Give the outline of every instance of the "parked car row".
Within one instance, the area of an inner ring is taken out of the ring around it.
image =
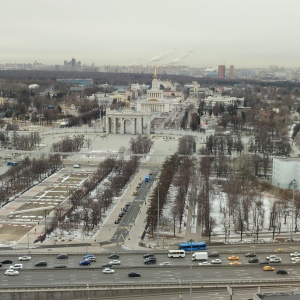
[[[118,216],[118,217],[114,222],[115,224],[119,224],[126,212],[127,212],[130,205],[130,202],[127,202],[122,210]]]

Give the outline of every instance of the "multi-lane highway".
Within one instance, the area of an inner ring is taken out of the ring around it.
[[[44,254],[36,255],[32,254],[32,260],[30,261],[18,262],[18,256],[4,256],[1,252],[0,260],[11,259],[15,265],[15,263],[23,263],[25,268],[33,268],[35,263],[39,261],[47,261],[48,265],[48,268],[52,268],[58,264],[63,264],[70,268],[75,268],[79,267],[79,262],[83,260],[83,255],[75,254],[67,254],[69,255],[68,259],[57,259],[55,255]],[[154,266],[158,266],[162,262],[170,262],[170,266],[189,267],[191,263],[193,267],[199,266],[199,261],[191,261],[191,254],[187,252],[185,258],[169,258],[166,251],[165,253],[155,254],[157,262]],[[120,256],[121,266],[128,268],[145,266],[144,261],[143,254],[134,254],[130,253],[119,254]],[[108,258],[109,254],[96,254],[92,253],[96,258],[96,262],[91,263],[91,267],[98,267],[98,268],[112,260]],[[282,258],[282,263],[276,263],[273,265],[278,266],[292,263],[289,253],[277,253],[276,255]],[[228,266],[230,261],[227,258],[233,254],[227,253],[221,253],[219,257],[222,261],[221,267]],[[249,258],[244,256],[244,254],[237,254],[242,265],[258,266],[261,267],[259,263],[258,264],[248,263]],[[263,254],[257,254],[258,261],[265,261],[265,258],[270,254],[267,253]],[[300,263],[294,264],[292,266],[300,265]],[[218,267],[218,265],[213,266],[207,266],[210,267]],[[61,249],[61,251],[65,251],[68,249]],[[6,268],[4,264],[1,269]],[[207,261],[209,261],[215,258],[212,258]]]
[[[103,274],[100,269],[85,267],[81,270],[68,269],[64,270],[49,270],[45,271],[21,270],[19,276],[5,276],[4,271],[1,277],[1,286],[14,286],[35,285],[48,286],[50,285],[80,285],[89,284],[94,285],[103,284],[108,285],[112,284],[119,285],[126,284],[132,282],[148,284],[152,283],[161,284],[176,284],[177,286],[181,283],[188,283],[190,278],[190,273],[189,269],[185,269],[177,268],[173,269],[163,268],[153,268],[151,267],[144,269],[137,268],[123,269],[114,268],[115,274]],[[199,268],[192,270],[192,283],[197,284],[214,281],[213,282],[239,281],[275,280],[282,281],[282,278],[274,272],[265,272],[260,268],[251,268],[235,267],[223,269],[214,269],[206,267],[207,268]],[[289,280],[293,279],[300,279],[299,272],[299,267],[288,268],[290,274],[283,278]],[[136,278],[128,278],[128,271],[135,271],[140,273],[142,277]]]
[[[277,269],[279,268],[288,270],[289,274],[284,276],[277,275],[274,271],[267,272],[262,270],[262,265],[258,264],[248,264],[247,260],[244,256],[240,256],[241,266],[233,267],[228,265],[228,254],[221,254],[223,265],[211,266],[199,266],[198,262],[191,262],[189,254],[184,258],[171,259],[167,257],[167,254],[157,254],[157,265],[144,266],[143,254],[125,254],[120,256],[121,264],[114,267],[115,274],[103,274],[101,266],[111,260],[105,255],[96,255],[97,261],[89,266],[79,266],[79,262],[83,259],[82,255],[69,255],[69,259],[58,260],[55,255],[39,255],[33,256],[31,261],[18,262],[17,257],[1,256],[0,260],[8,259],[12,259],[14,263],[23,263],[23,268],[20,272],[20,276],[5,276],[4,272],[10,265],[3,265],[1,268],[2,274],[0,275],[1,281],[0,286],[5,287],[15,286],[56,285],[74,285],[89,284],[93,285],[103,284],[108,285],[112,284],[119,285],[131,283],[142,284],[160,284],[164,283],[175,284],[186,283],[192,278],[193,284],[197,284],[214,281],[220,282],[227,281],[242,281],[273,280],[286,279],[290,280],[295,279],[300,280],[300,263],[292,264],[288,252],[280,255],[282,259],[282,264],[274,265]],[[34,263],[42,260],[47,261],[48,267],[34,267]],[[128,273],[132,271],[142,274],[140,278],[129,278]],[[54,265],[63,264],[68,267],[65,269],[54,269]],[[159,262],[169,261],[172,266],[159,266]],[[265,254],[258,254],[259,260],[265,260]]]

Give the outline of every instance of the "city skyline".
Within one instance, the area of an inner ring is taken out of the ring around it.
[[[103,1],[89,0],[85,2],[76,0],[52,1],[51,5],[35,0],[20,2],[16,0],[3,0],[2,11],[10,12],[2,14],[2,22],[6,25],[1,28],[2,45],[0,63],[32,63],[36,61],[45,64],[62,64],[65,59],[77,56],[83,64],[108,65],[187,65],[191,67],[214,67],[225,64],[227,66],[233,65],[237,68],[267,67],[272,64],[287,67],[298,67],[300,44],[296,38],[299,20],[297,15],[300,5],[296,0],[289,0],[289,5],[280,0],[259,0],[243,1],[235,0],[202,2],[198,0],[189,0],[188,2],[164,0],[144,0],[142,5],[140,0],[119,0]]]

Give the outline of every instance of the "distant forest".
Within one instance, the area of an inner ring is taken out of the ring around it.
[[[81,78],[92,78],[97,86],[99,84],[122,85],[129,85],[132,83],[147,84],[151,84],[153,78],[152,74],[134,73],[118,73],[96,72],[83,72],[61,71],[47,71],[25,70],[0,70],[0,79],[14,79],[22,82],[27,85],[36,83],[42,85],[54,83],[59,78],[68,78],[72,79]],[[158,78],[161,80],[169,80],[174,81],[182,85],[196,81],[202,86],[219,85],[224,85],[228,86],[241,83],[248,84],[257,84],[263,86],[294,87],[298,87],[300,83],[287,81],[265,81],[245,79],[225,79],[211,78],[203,77],[205,78],[180,75],[172,75],[164,73],[160,74],[158,72]]]

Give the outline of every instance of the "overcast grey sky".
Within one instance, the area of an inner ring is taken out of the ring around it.
[[[160,64],[182,64],[196,67],[207,66],[216,66],[223,63],[227,65],[233,64],[237,67],[267,67],[271,65],[299,67],[300,45],[299,34],[300,26],[300,0],[156,0],[0,0],[1,14],[0,37],[1,35],[0,63],[18,62],[31,63],[36,61],[47,64],[63,64],[64,59],[69,61],[73,57],[85,64],[95,63],[96,65],[115,64],[123,65],[155,63]]]

